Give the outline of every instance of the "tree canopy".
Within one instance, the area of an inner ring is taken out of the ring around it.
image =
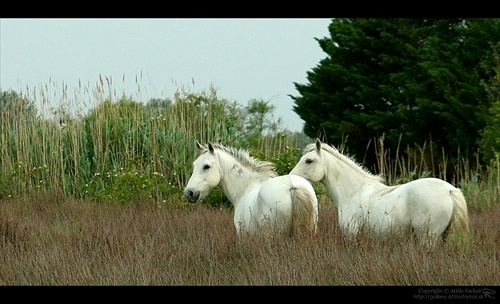
[[[34,103],[26,98],[22,97],[15,91],[10,90],[0,92],[0,118],[3,120],[8,121],[12,124],[14,123],[18,123],[27,117],[33,116],[36,117],[37,113],[36,107]]]
[[[493,62],[493,45],[500,40],[500,19],[357,19],[341,18],[333,19],[329,27],[330,37],[316,39],[327,56],[306,75],[309,83],[303,84],[294,83],[300,96],[291,96],[295,103],[294,110],[304,121],[304,132],[311,137],[319,137],[331,144],[344,146],[350,154],[370,165],[375,163],[374,145],[369,144],[376,138],[384,137],[384,145],[391,153],[431,143],[438,156],[444,151],[454,158],[460,153],[472,157],[479,146],[480,131],[486,126],[486,114],[490,105],[486,90],[480,83],[493,74],[493,69],[484,69],[484,63]]]

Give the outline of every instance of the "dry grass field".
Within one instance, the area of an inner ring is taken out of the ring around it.
[[[202,204],[190,205],[183,202],[158,204],[150,201],[127,205],[101,204],[64,198],[51,195],[41,195],[36,198],[22,199],[5,199],[0,201],[0,285],[48,285],[52,286],[69,285],[107,285],[232,286],[236,285],[297,286],[495,286],[500,285],[500,209],[471,212],[472,241],[468,246],[458,242],[448,242],[431,252],[411,241],[379,241],[361,237],[355,242],[345,239],[338,228],[336,209],[328,200],[322,199],[320,203],[319,234],[315,237],[280,238],[270,239],[257,238],[239,240],[234,229],[231,210],[209,207]]]

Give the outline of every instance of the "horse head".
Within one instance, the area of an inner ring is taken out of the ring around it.
[[[325,174],[325,167],[323,157],[322,147],[322,143],[318,138],[315,143],[309,145],[304,149],[303,154],[296,166],[291,170],[290,174],[302,176],[311,182],[316,182],[320,181],[324,178]]]
[[[198,156],[193,163],[193,171],[184,191],[184,194],[187,200],[191,203],[195,203],[204,199],[209,194],[211,190],[219,184],[221,179],[220,166],[216,152],[212,144],[208,143],[207,147],[203,146],[198,142],[196,142]]]

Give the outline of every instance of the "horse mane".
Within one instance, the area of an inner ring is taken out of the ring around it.
[[[382,183],[384,180],[382,176],[373,174],[366,168],[360,164],[355,161],[351,156],[343,154],[336,148],[327,144],[323,143],[322,142],[321,146],[323,150],[329,153],[347,165],[355,171],[366,177],[374,179]],[[316,150],[316,143],[311,143],[306,146],[303,151],[303,155],[309,152]]]
[[[246,167],[253,169],[253,171],[261,173],[270,177],[274,177],[278,176],[276,171],[276,167],[274,163],[267,161],[260,160],[249,155],[249,151],[244,149],[239,149],[232,147],[227,147],[221,144],[217,143],[213,143],[212,146],[216,149],[222,150],[230,155],[234,158],[241,164]],[[195,158],[198,158],[202,154],[208,151],[208,145],[203,145],[202,150],[197,149],[197,152]]]

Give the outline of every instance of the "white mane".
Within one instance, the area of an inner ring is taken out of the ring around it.
[[[370,171],[354,160],[350,157],[339,152],[336,148],[322,142],[321,146],[324,151],[329,153],[341,161],[346,164],[355,171],[366,177],[374,179],[381,182],[385,180],[379,175],[372,174]],[[316,150],[316,143],[311,143],[304,148],[303,155],[312,151]]]
[[[272,162],[260,160],[253,157],[249,155],[249,151],[242,149],[237,149],[233,147],[226,147],[221,144],[215,143],[211,145],[216,149],[222,150],[230,155],[236,159],[239,163],[245,167],[250,168],[255,172],[261,173],[270,177],[274,177],[278,176],[275,166]],[[202,154],[208,151],[208,146],[204,145],[202,150],[197,150],[196,159]]]
[[[296,175],[278,175],[272,162],[260,160],[251,156],[247,150],[223,146],[222,144],[212,144],[202,145],[197,141],[196,159],[193,163],[193,172],[184,190],[185,197],[191,204],[204,200],[215,187],[219,187],[234,207],[234,225],[239,236],[260,233],[267,236],[272,234],[288,236],[298,233],[316,233],[318,218],[318,201],[313,187],[306,179]]]

